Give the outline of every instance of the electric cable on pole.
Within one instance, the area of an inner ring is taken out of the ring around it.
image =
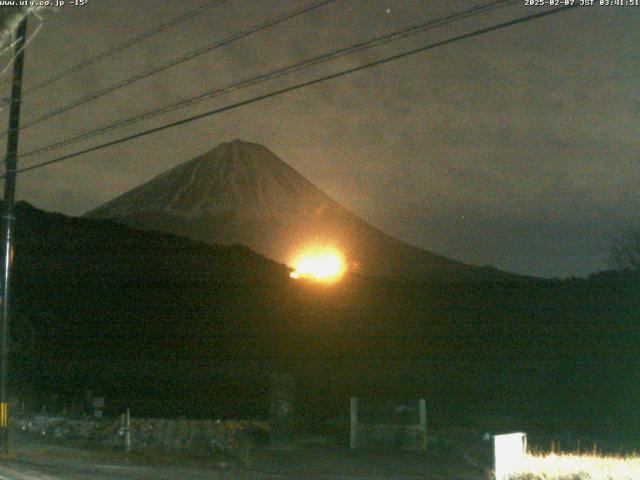
[[[396,54],[355,67],[350,68],[259,95],[221,107],[136,133],[74,152],[49,160],[19,169],[16,173],[22,173],[38,169],[89,153],[97,151],[162,131],[190,123],[228,111],[325,82],[331,80],[343,77],[371,68],[424,52],[488,33],[559,13],[579,7],[575,4],[521,17],[483,28]]]
[[[309,67],[335,60],[350,55],[384,45],[465,19],[514,4],[518,0],[496,0],[494,2],[414,25],[379,36],[370,39],[350,46],[332,50],[321,55],[274,70],[193,96],[110,124],[63,139],[59,141],[21,154],[22,159],[43,153],[84,140],[161,115],[227,94],[242,89],[291,74]]]
[[[177,58],[164,63],[157,67],[140,73],[111,85],[102,90],[80,98],[49,111],[37,117],[25,121],[21,128],[24,130],[79,106],[95,100],[120,89],[169,69],[212,51],[229,45],[249,36],[310,12],[326,5],[331,4],[339,0],[315,0],[309,4],[268,20],[252,26],[245,30],[234,33],[226,37],[191,51]],[[0,133],[0,137],[6,135],[10,132],[10,127],[7,131]]]
[[[8,136],[5,162],[3,216],[3,227],[4,233],[2,286],[1,290],[2,298],[2,304],[0,310],[0,448],[3,454],[8,454],[9,450],[8,405],[8,376],[10,304],[10,279],[13,248],[12,249],[13,238],[14,214],[13,210],[15,198],[17,163],[22,81],[27,28],[27,15],[20,22],[16,32],[17,41],[15,47],[16,55],[13,70],[13,78],[9,118],[10,132]]]
[[[72,66],[67,69],[23,90],[23,95],[31,92],[35,93],[72,74],[82,69],[86,68],[107,58],[123,51],[145,40],[179,24],[198,16],[209,10],[219,6],[227,2],[229,0],[216,0],[214,2],[200,6],[149,30],[142,33],[126,41],[107,50],[101,52],[79,63]]]

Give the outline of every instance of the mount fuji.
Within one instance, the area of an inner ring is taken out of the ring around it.
[[[220,144],[210,151],[177,166],[89,212],[84,216],[111,220],[145,230],[158,230],[213,244],[245,244],[257,252],[288,265],[297,253],[309,246],[330,246],[341,251],[347,260],[349,270],[370,275],[398,276],[416,278],[438,278],[451,280],[492,279],[512,276],[489,267],[474,267],[412,246],[390,236],[370,225],[332,199],[263,145],[236,140]]]

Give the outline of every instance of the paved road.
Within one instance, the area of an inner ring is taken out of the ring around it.
[[[220,469],[212,468],[141,466],[114,464],[79,464],[53,465],[31,464],[21,461],[14,462],[3,462],[0,466],[0,480],[86,480],[90,479],[101,480],[143,480],[187,480],[250,479],[264,480],[269,479],[295,478],[282,475],[265,473],[246,469],[240,470],[233,468]]]
[[[10,456],[5,459],[0,459],[0,480],[66,480],[97,479],[157,480],[244,479],[254,478],[260,480],[285,478],[281,475],[252,470],[244,465],[220,462],[209,465],[194,465],[192,461],[182,465],[175,462],[171,463],[162,459],[150,459],[134,455],[127,456],[120,452],[97,450],[49,444],[33,440],[25,436],[15,436],[13,442]]]
[[[251,479],[260,480],[275,479],[298,480],[306,479],[331,480],[398,480],[442,480],[453,478],[435,474],[427,476],[421,474],[409,475],[405,474],[393,475],[386,474],[374,475],[329,474],[320,472],[294,473],[282,474],[265,472],[248,468],[236,469],[174,467],[132,466],[112,464],[78,465],[56,466],[29,465],[22,462],[11,462],[5,465],[0,465],[0,480],[111,480],[223,480],[230,479],[247,480]]]
[[[481,480],[485,478],[484,469],[464,459],[464,455],[453,454],[450,448],[446,449],[433,445],[426,452],[350,450],[346,447],[334,446],[313,446],[284,451],[257,449],[251,453],[251,463],[247,465],[239,462],[204,460],[199,463],[180,459],[146,458],[136,455],[127,456],[119,452],[78,448],[34,442],[24,437],[21,442],[14,442],[11,458],[0,459],[0,480],[209,480],[244,479],[267,480],[273,479],[364,480]]]

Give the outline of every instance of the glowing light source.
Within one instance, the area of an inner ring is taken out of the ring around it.
[[[293,279],[306,278],[322,282],[330,282],[337,281],[345,273],[345,264],[343,256],[338,252],[334,250],[328,250],[315,250],[305,251],[296,258],[293,263],[295,270],[290,274]]]

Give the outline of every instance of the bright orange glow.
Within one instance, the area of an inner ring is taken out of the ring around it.
[[[305,278],[323,282],[333,282],[339,280],[345,272],[345,262],[343,257],[338,251],[325,249],[321,249],[305,251],[294,260],[293,265],[295,269],[291,274],[291,277],[296,279],[301,278]]]

